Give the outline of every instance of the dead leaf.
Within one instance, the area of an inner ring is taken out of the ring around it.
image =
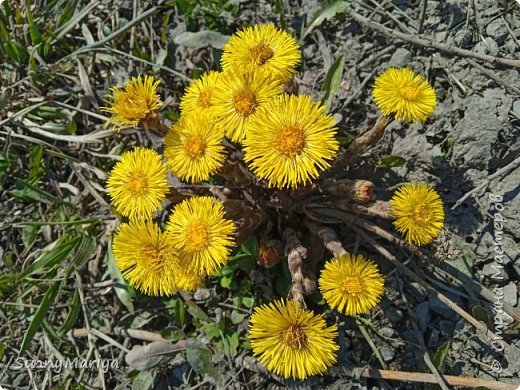
[[[185,349],[185,340],[181,340],[176,343],[174,343],[163,341],[155,341],[147,345],[137,346],[133,347],[131,351],[128,352],[125,358],[126,363],[133,369],[144,370],[164,364],[174,358],[177,353]]]

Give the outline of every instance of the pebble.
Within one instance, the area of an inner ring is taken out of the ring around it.
[[[471,31],[467,30],[460,30],[455,34],[454,41],[456,45],[456,46],[460,47],[465,48],[469,47],[472,43],[473,39],[473,35]]]
[[[520,100],[515,100],[512,105],[512,107],[511,112],[512,110],[513,115],[520,119]]]
[[[386,310],[387,319],[388,318],[390,322],[395,323],[399,322],[403,317],[403,315],[402,311],[391,306]]]
[[[440,333],[438,329],[434,328],[431,333],[430,336],[430,345],[435,345],[439,343],[440,341]]]
[[[481,54],[496,55],[498,54],[499,50],[498,44],[492,39],[492,38],[488,37],[483,40],[479,42],[473,47],[473,51]]]
[[[390,327],[384,327],[380,329],[379,332],[380,335],[385,337],[389,337],[389,338],[394,336],[395,334],[395,330]]]
[[[506,273],[500,268],[498,268],[498,264],[494,262],[490,262],[492,263],[485,264],[482,270],[481,274],[485,276],[494,280],[495,280],[495,277],[492,275],[498,275],[498,272],[499,273],[505,277],[503,278],[507,277]],[[503,279],[499,279],[497,277],[496,280],[501,280]]]
[[[518,289],[515,283],[514,282],[510,282],[509,284],[505,286],[503,290],[504,296],[504,301],[512,305],[512,306],[516,306],[518,302]]]
[[[429,304],[430,310],[449,320],[456,320],[457,316],[455,312],[437,298],[434,297],[429,300]],[[460,306],[461,305],[461,301],[460,297],[451,295],[452,294],[445,294],[455,303]]]
[[[203,301],[207,300],[210,296],[210,291],[209,289],[199,288],[194,294],[194,299],[198,301]]]
[[[420,330],[425,331],[426,331],[431,321],[431,316],[428,301],[424,301],[417,305],[415,312],[418,326]]]
[[[303,57],[306,58],[313,58],[315,55],[316,50],[316,46],[313,44],[306,46],[303,51]]]
[[[419,303],[428,297],[428,293],[426,289],[423,286],[416,282],[409,283],[412,288],[414,293],[413,295]]]
[[[389,362],[393,360],[395,356],[395,352],[393,348],[387,347],[389,346],[384,345],[379,350],[382,357],[385,362]]]
[[[505,40],[509,34],[504,22],[502,19],[497,19],[487,25],[486,29],[486,33],[489,37],[493,37],[493,38],[498,44],[502,44]]]
[[[439,328],[442,335],[446,336],[450,336],[453,328],[453,323],[450,321],[445,320],[441,320],[440,322],[439,320]]]
[[[412,58],[412,54],[409,50],[402,48],[398,48],[394,53],[391,58],[389,62],[389,66],[400,67],[406,67],[410,62]]]

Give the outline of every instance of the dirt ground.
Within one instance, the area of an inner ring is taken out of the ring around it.
[[[269,22],[284,26],[298,38],[326,7],[321,1],[203,1],[198,9],[181,12],[180,5],[192,2],[101,1],[68,33],[66,45],[53,48],[41,71],[54,75],[51,81],[35,85],[28,81],[29,71],[3,64],[2,86],[11,98],[0,118],[0,150],[10,143],[11,170],[1,188],[0,205],[1,278],[0,283],[0,385],[7,389],[50,388],[166,389],[171,388],[279,389],[283,388],[372,389],[423,389],[431,385],[364,378],[354,368],[372,367],[405,372],[431,372],[431,359],[443,374],[520,384],[520,355],[519,318],[499,314],[506,326],[497,326],[497,315],[502,303],[519,316],[520,167],[520,54],[520,4],[511,1],[364,0],[345,5],[333,3],[343,10],[322,20],[301,40],[303,63],[292,87],[317,99],[323,98],[322,85],[328,70],[341,55],[345,62],[339,90],[332,99],[330,109],[339,121],[340,137],[362,134],[377,120],[378,112],[371,95],[374,78],[389,66],[408,67],[427,78],[437,92],[438,104],[434,115],[423,124],[391,123],[379,145],[362,155],[354,167],[336,171],[337,176],[373,180],[376,199],[387,200],[400,183],[418,181],[434,185],[445,203],[446,233],[432,250],[440,263],[428,264],[395,246],[393,255],[469,314],[501,336],[509,346],[507,352],[496,349],[474,326],[385,260],[374,249],[364,248],[378,263],[385,276],[385,298],[363,323],[374,345],[370,346],[354,320],[328,313],[327,318],[340,324],[338,364],[324,374],[299,383],[273,376],[254,361],[245,341],[250,300],[272,298],[285,271],[280,266],[271,272],[259,267],[239,268],[235,273],[249,282],[226,288],[222,277],[210,281],[195,294],[169,299],[152,299],[127,291],[115,282],[118,273],[110,266],[109,239],[117,224],[104,193],[104,180],[117,155],[134,144],[149,142],[138,133],[106,137],[99,143],[70,142],[61,136],[81,136],[103,130],[103,120],[87,113],[102,114],[99,109],[110,86],[118,85],[131,74],[155,72],[164,81],[159,91],[165,103],[164,111],[173,120],[188,77],[207,69],[217,69],[223,40],[241,26]],[[13,366],[36,310],[58,273],[16,281],[8,276],[22,271],[48,245],[71,232],[64,227],[40,226],[30,229],[23,222],[50,219],[50,215],[70,220],[96,218],[103,222],[85,227],[89,233],[68,263],[77,267],[60,288],[58,298],[27,349],[31,359],[86,358],[117,360],[119,366],[103,373],[93,368],[67,374],[68,380],[49,369],[17,369]],[[45,118],[12,115],[44,99],[61,102],[86,112],[75,113],[76,130],[53,138],[39,132]],[[127,351],[152,341],[154,335],[179,343],[189,338],[189,347],[198,353],[195,359],[182,353],[164,353],[150,366],[128,365]],[[60,211],[40,194],[40,199],[20,195],[19,180],[31,172],[36,144],[42,144],[46,169],[38,182],[46,192],[76,205],[75,212]],[[96,48],[66,59],[67,54],[99,40],[153,6],[160,10],[132,30]],[[334,226],[347,250],[359,246],[359,239],[347,225]],[[59,331],[75,301],[81,302],[81,310],[65,334]],[[386,167],[379,163],[385,155],[405,158],[402,166]],[[185,32],[215,30],[221,35],[194,37]],[[493,56],[518,61],[510,65],[491,60]],[[136,337],[124,332],[125,328],[148,332]],[[487,301],[471,280],[488,289]],[[377,32],[365,17],[389,33]],[[417,36],[437,45],[422,45]],[[100,331],[87,337],[89,327]],[[497,263],[497,250],[505,252]],[[118,51],[96,50],[107,46]]]

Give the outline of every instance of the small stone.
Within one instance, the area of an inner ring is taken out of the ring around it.
[[[513,115],[520,119],[520,100],[515,100],[512,105],[512,107],[511,111]]]
[[[441,320],[440,322],[439,320],[439,328],[442,335],[447,336],[451,335],[451,334],[453,327],[453,323],[450,321],[445,320]]]
[[[428,301],[425,301],[417,305],[415,313],[416,315],[417,322],[419,329],[423,331],[423,332],[426,331],[431,321],[431,316]]]
[[[486,30],[486,34],[494,39],[498,44],[502,44],[505,40],[508,35],[508,31],[504,22],[502,19],[497,19],[487,25]]]
[[[455,34],[454,41],[456,45],[456,46],[464,48],[470,47],[473,41],[473,35],[471,31],[467,30],[460,30]]]
[[[391,306],[386,310],[387,318],[388,318],[390,322],[395,323],[399,322],[403,317],[403,315],[402,311]]]
[[[504,297],[504,301],[507,303],[511,304],[512,306],[516,306],[518,302],[518,289],[515,283],[511,282],[503,288]]]
[[[303,51],[303,54],[304,58],[312,58],[315,56],[316,48],[314,44],[312,44],[307,46],[306,46]]]
[[[199,288],[194,294],[194,299],[198,301],[200,301],[207,300],[210,296],[210,291],[209,289]]]
[[[389,62],[389,66],[400,67],[406,67],[410,62],[412,58],[412,54],[409,50],[402,48],[398,48],[394,53],[391,58]]]
[[[402,338],[406,340],[407,341],[414,343],[417,343],[418,339],[418,337],[422,337],[422,334],[418,334],[421,332],[414,330],[407,330],[402,332]]]
[[[495,262],[490,262],[492,263],[485,264],[481,272],[483,275],[494,280],[500,281],[504,280],[501,278],[506,276],[506,274],[501,266],[502,265]]]
[[[384,345],[379,350],[382,357],[385,362],[389,362],[393,360],[395,356],[395,352],[393,348],[387,347],[389,346]]]
[[[395,330],[390,327],[384,327],[379,330],[379,334],[384,337],[388,337],[389,338],[394,336],[395,334]]]
[[[475,45],[472,50],[475,52],[482,54],[494,55],[498,55],[499,49],[498,45],[492,38],[488,37],[482,41],[482,40]]]
[[[420,284],[416,282],[411,282],[410,285],[413,291],[413,295],[419,303],[428,297],[428,293],[426,289]]]
[[[456,313],[444,303],[438,299],[438,298],[434,297],[429,300],[429,304],[430,310],[449,320],[455,320],[457,317]],[[448,297],[453,301],[460,306],[460,297]]]
[[[440,334],[439,330],[434,328],[431,333],[430,336],[430,345],[435,345],[439,343],[440,339]]]

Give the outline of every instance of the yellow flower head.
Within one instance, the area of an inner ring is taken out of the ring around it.
[[[223,166],[226,158],[225,150],[222,144],[223,139],[223,135],[221,131],[217,129],[214,121],[209,114],[204,114],[200,113],[197,115],[193,115],[183,118],[170,128],[165,138],[165,147],[164,154],[166,158],[166,163],[169,167],[181,180],[185,180],[189,182],[198,182],[206,180]]]
[[[324,298],[331,308],[335,309],[347,315],[354,315],[367,312],[376,306],[380,300],[384,290],[384,278],[379,272],[377,265],[372,261],[364,258],[361,254],[354,257],[347,253],[338,258],[334,258],[326,263],[324,268],[321,272],[319,280],[319,288]]]
[[[220,73],[215,71],[209,71],[199,78],[191,82],[181,99],[180,108],[182,116],[194,115],[194,117],[203,113],[212,115],[215,111],[214,90],[220,77]]]
[[[121,157],[121,161],[117,163],[110,173],[107,182],[107,191],[111,198],[116,210],[121,214],[130,218],[140,217],[147,219],[152,217],[153,213],[161,207],[161,201],[165,200],[169,187],[167,180],[167,171],[166,166],[162,163],[161,158],[154,150],[140,147],[136,147],[134,150],[123,153]]]
[[[319,176],[319,171],[330,167],[329,161],[336,156],[339,146],[335,138],[336,132],[335,121],[331,115],[326,114],[324,106],[313,103],[311,98],[305,94],[297,96],[285,94],[274,99],[259,109],[257,114],[248,125],[248,133],[244,143],[244,157],[254,172],[259,178],[268,180],[270,186],[276,186],[281,189],[286,186],[294,188],[299,184],[304,184]]]
[[[301,54],[299,50],[299,45],[293,37],[286,32],[278,29],[272,24],[263,24],[243,29],[232,36],[224,47],[221,62],[224,72],[236,64],[247,69],[253,69],[260,68],[266,71],[282,82],[288,82],[296,71],[296,67],[299,63],[301,58]]]
[[[255,308],[249,322],[249,338],[255,357],[272,372],[285,378],[304,379],[310,376],[323,373],[336,362],[339,347],[334,340],[338,334],[336,325],[328,327],[322,315],[315,315],[312,311],[303,309],[298,302],[280,300]]]
[[[134,287],[148,295],[157,296],[166,296],[175,293],[178,287],[177,278],[182,271],[176,249],[173,243],[172,234],[168,232],[162,232],[159,226],[149,221],[133,220],[128,224],[121,224],[113,238],[113,254],[117,265],[125,279]]]
[[[385,115],[395,115],[396,120],[405,122],[416,121],[424,121],[435,112],[436,102],[436,96],[434,90],[427,81],[423,79],[421,75],[416,75],[409,69],[390,68],[377,77],[374,85],[373,96],[377,105]]]
[[[111,88],[112,94],[106,96],[109,107],[102,107],[103,111],[113,114],[113,117],[108,120],[106,124],[114,123],[123,126],[133,126],[135,127],[148,121],[156,118],[158,111],[161,106],[160,98],[156,93],[156,89],[160,82],[159,80],[155,81],[153,76],[145,76],[144,79],[140,75],[137,77],[132,77],[127,83],[123,89],[115,88]]]
[[[186,260],[186,266],[195,273],[202,275],[210,275],[228,261],[231,250],[234,245],[234,240],[233,236],[235,229],[234,223],[224,218],[224,209],[222,204],[211,197],[192,197],[175,206],[166,228],[173,233],[173,242],[180,252],[181,256]]]
[[[242,72],[239,68],[234,67],[222,74],[218,82],[214,92],[215,102],[217,106],[215,111],[216,115],[219,120],[219,126],[225,131],[225,135],[234,142],[242,142],[246,135],[248,124],[255,116],[259,108],[272,98],[282,92],[282,86],[269,75],[265,72],[260,71]]]
[[[419,245],[425,245],[431,243],[434,238],[438,237],[444,225],[444,210],[443,203],[439,195],[433,188],[428,185],[423,183],[417,184],[412,183],[403,186],[396,190],[390,201],[391,205],[391,212],[396,219],[393,223],[396,229],[402,233],[407,241]]]

